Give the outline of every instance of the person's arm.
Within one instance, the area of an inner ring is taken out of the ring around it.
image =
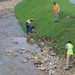
[[[60,10],[60,8],[58,4],[58,13]]]
[[[66,44],[65,50],[67,51],[68,49],[68,45]]]

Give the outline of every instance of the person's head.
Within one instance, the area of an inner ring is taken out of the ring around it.
[[[56,2],[52,3],[55,5],[56,5]]]
[[[71,43],[71,41],[68,41],[68,43]]]
[[[35,20],[32,18],[29,20],[32,22]]]

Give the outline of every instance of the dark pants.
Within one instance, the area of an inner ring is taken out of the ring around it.
[[[26,23],[26,30],[28,34],[29,32],[32,33],[32,29],[30,25],[31,24]]]

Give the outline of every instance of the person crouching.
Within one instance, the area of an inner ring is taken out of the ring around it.
[[[31,24],[34,20],[33,17],[32,19],[28,19],[26,22],[26,30],[28,34],[29,32],[32,33],[32,28]]]

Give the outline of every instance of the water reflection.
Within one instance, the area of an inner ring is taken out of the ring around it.
[[[70,3],[71,1],[74,5],[75,4],[75,0],[70,0]]]

